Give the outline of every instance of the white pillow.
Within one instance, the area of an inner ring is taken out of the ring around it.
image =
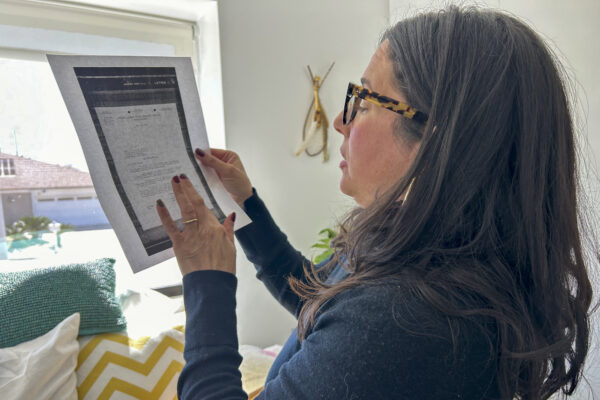
[[[120,294],[118,298],[121,305],[123,314],[127,322],[127,336],[135,338],[146,336],[156,336],[168,328],[180,325],[186,325],[185,314],[178,311],[183,311],[183,297],[171,298],[151,289],[145,288],[128,288],[124,293]]]
[[[275,345],[265,349],[250,345],[239,345],[239,353],[243,358],[239,368],[242,376],[242,384],[244,391],[250,395],[254,394],[262,388],[264,384],[269,371],[277,355],[281,349],[281,346]]]
[[[29,399],[44,400],[48,399],[67,400],[77,400],[76,381],[75,370],[79,348],[77,338],[80,322],[80,313],[75,313],[68,317],[47,333],[30,341],[25,342],[13,347],[0,349],[0,399]]]

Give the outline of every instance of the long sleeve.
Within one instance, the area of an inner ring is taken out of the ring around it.
[[[237,277],[225,271],[205,270],[188,273],[183,278],[183,290],[186,319],[184,358],[186,362],[179,377],[177,390],[179,399],[225,400],[230,399],[247,399],[247,394],[243,391],[239,369],[242,358],[238,351],[237,329],[235,308],[236,304],[235,296],[237,287]]]
[[[302,302],[298,295],[291,291],[286,279],[291,275],[299,279],[303,279],[303,265],[310,265],[310,261],[303,257],[301,253],[293,248],[287,239],[286,235],[279,229],[262,201],[254,191],[253,195],[245,201],[244,208],[253,222],[235,233],[236,237],[248,259],[254,264],[257,272],[256,277],[260,279],[277,301],[281,304],[291,313],[297,317],[301,308]]]
[[[429,307],[417,302],[394,285],[375,285],[346,290],[326,304],[316,319],[314,326],[296,353],[281,365],[276,376],[267,382],[258,399],[265,400],[336,399],[402,399],[406,400],[449,399],[471,400],[492,398],[496,395],[494,377],[494,362],[490,363],[490,348],[486,339],[476,325],[455,320],[451,328],[446,317],[438,315]],[[197,271],[184,276],[184,299],[188,317],[184,355],[186,363],[178,382],[178,399],[227,400],[248,399],[242,388],[239,367],[241,358],[237,350],[237,339],[235,325],[235,302],[236,276],[220,271]],[[396,322],[400,319],[416,327],[416,332],[400,328]],[[452,332],[457,334],[455,343],[451,340]]]

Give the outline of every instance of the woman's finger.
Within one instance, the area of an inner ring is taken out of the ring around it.
[[[178,227],[172,219],[168,210],[160,198],[156,203],[156,209],[162,224],[167,234],[171,240],[173,242],[178,239],[178,235],[180,234]]]
[[[184,221],[193,219],[197,217],[192,203],[186,194],[182,185],[181,180],[179,176],[174,176],[171,180],[173,191],[177,202],[180,208],[182,220]]]
[[[180,187],[183,191],[188,199],[191,203],[194,209],[195,217],[199,219],[199,221],[205,221],[211,218],[211,215],[216,221],[216,217],[212,213],[207,207],[203,199],[196,190],[191,182],[185,174],[180,174]]]
[[[217,159],[221,161],[229,164],[234,163],[239,159],[236,153],[232,152],[233,151],[223,149],[215,148],[210,148],[210,155]]]
[[[200,149],[196,149],[195,154],[196,158],[204,165],[213,168],[219,175],[223,175],[223,174],[227,175],[227,173],[231,171],[232,166],[209,153],[204,151]]]
[[[224,219],[223,226],[225,229],[226,234],[229,240],[233,242],[234,238],[234,224],[236,216],[236,212],[232,212],[225,220]]]

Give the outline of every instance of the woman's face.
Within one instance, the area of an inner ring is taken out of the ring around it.
[[[344,136],[344,140],[340,150],[344,160],[339,164],[343,174],[339,185],[342,192],[354,198],[358,205],[364,208],[370,205],[375,198],[376,193],[383,193],[401,178],[405,174],[412,162],[419,148],[419,143],[412,143],[408,140],[400,138],[394,130],[394,122],[396,118],[403,118],[397,114],[377,105],[362,101],[361,106],[352,122],[346,126],[342,124],[342,112],[334,119],[334,128]],[[388,41],[384,41],[378,48],[372,57],[361,79],[362,85],[367,88],[405,103],[404,95],[397,90],[392,82],[394,78],[392,64],[387,54]]]

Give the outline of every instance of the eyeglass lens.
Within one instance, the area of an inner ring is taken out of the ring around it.
[[[356,114],[357,108],[359,103],[359,99],[355,96],[351,96],[348,101],[345,118],[345,124],[349,124],[354,118]]]

